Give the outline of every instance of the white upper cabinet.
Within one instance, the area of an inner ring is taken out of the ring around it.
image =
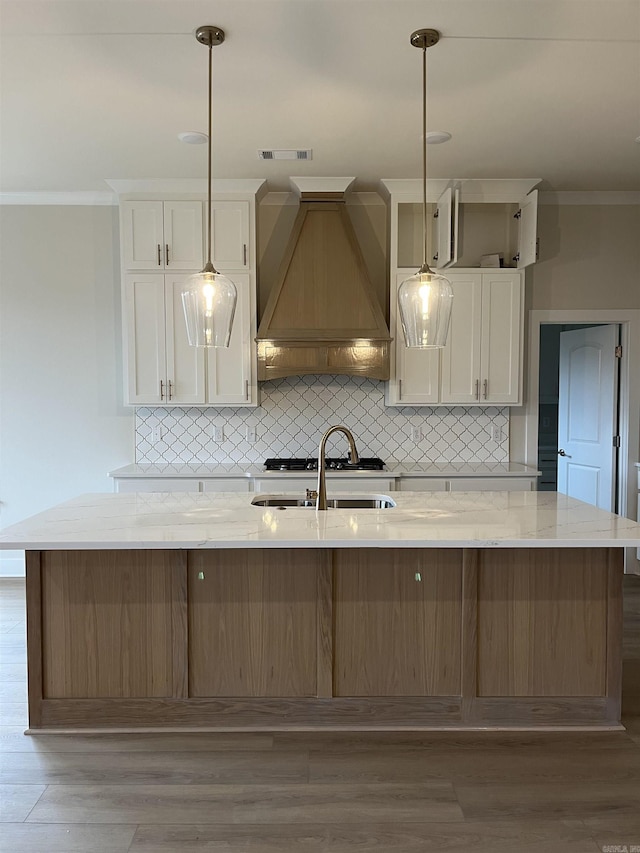
[[[168,201],[138,200],[122,202],[120,206],[123,268],[127,270],[200,270],[203,264],[203,205],[201,201]]]
[[[251,262],[249,255],[250,242],[249,237],[249,203],[245,201],[214,201],[212,203],[212,260],[214,265],[222,271],[233,269],[248,269]]]
[[[455,267],[463,269],[486,267],[489,255],[500,260],[494,265],[506,268],[523,268],[535,262],[537,254],[537,212],[538,192],[534,188],[541,179],[434,179],[427,184],[427,210],[429,230],[428,261],[434,270]],[[420,267],[423,257],[422,182],[418,180],[394,180],[381,181],[381,190],[389,205],[390,235],[390,266],[393,273],[401,268]]]
[[[461,405],[465,406],[516,405],[522,402],[523,273],[513,270],[479,271],[446,271],[454,292],[453,308],[446,346],[442,349],[412,349],[405,346],[397,305],[397,291],[400,284],[413,270],[406,270],[396,275],[390,306],[391,332],[394,338],[391,381],[387,385],[385,403],[390,406]]]
[[[389,252],[390,280],[390,329],[394,340],[392,352],[392,374],[386,388],[385,401],[388,406],[458,406],[519,405],[522,401],[522,355],[524,288],[524,268],[537,260],[537,191],[533,189],[541,179],[435,179],[427,187],[429,265],[450,279],[454,292],[452,318],[446,347],[439,351],[406,349],[397,309],[397,291],[400,283],[422,265],[424,245],[422,191],[421,180],[382,180],[381,191],[388,204],[390,229]]]
[[[442,351],[441,403],[452,405],[516,405],[522,402],[522,371],[523,281],[521,273],[497,270],[493,273],[450,274],[454,295],[451,323],[447,344]]]
[[[120,202],[122,288],[124,344],[125,404],[136,406],[258,406],[256,344],[257,324],[255,218],[257,201],[266,190],[263,180],[220,181],[225,188],[212,201],[212,259],[216,268],[228,275],[237,287],[238,299],[229,348],[210,349],[191,347],[188,343],[181,293],[182,286],[188,275],[202,270],[206,245],[206,202],[195,185],[182,182],[118,181],[111,182],[116,190],[124,195]],[[177,192],[183,192],[189,198],[180,200]],[[166,198],[157,198],[166,188]]]
[[[456,263],[458,259],[459,217],[459,202],[460,192],[458,188],[448,187],[437,201],[436,208],[434,215],[435,225],[433,232],[435,239],[436,252],[433,256],[433,262],[432,266],[436,269],[443,269]]]
[[[160,274],[128,274],[125,279],[125,309],[127,384],[125,403],[132,405],[177,406],[193,405],[209,406],[256,406],[253,384],[253,339],[255,335],[255,302],[250,275],[234,273],[233,280],[238,290],[238,299],[229,348],[198,348],[189,346],[181,298],[181,287],[187,276]]]
[[[188,405],[204,403],[204,361],[203,350],[188,345],[179,289],[186,276],[131,274],[126,277],[124,285],[125,310],[127,385],[125,402],[130,405]]]

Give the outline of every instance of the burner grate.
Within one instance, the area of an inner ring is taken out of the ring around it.
[[[266,470],[277,471],[317,471],[318,460],[314,457],[309,458],[269,458],[265,460],[264,465]],[[376,457],[367,458],[362,456],[357,464],[353,464],[346,458],[339,458],[327,457],[325,461],[327,470],[353,471],[364,470],[384,470],[384,461]]]

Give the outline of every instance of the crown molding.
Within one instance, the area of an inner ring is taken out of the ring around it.
[[[110,192],[87,191],[57,192],[43,191],[45,192],[0,192],[0,205],[15,205],[88,206],[117,206],[118,202],[117,196]]]
[[[541,178],[495,179],[455,178],[437,178],[427,180],[427,201],[436,202],[447,188],[454,187],[460,190],[460,202],[471,203],[518,203],[535,187],[541,182]],[[379,184],[384,198],[393,198],[399,201],[418,201],[422,199],[422,179],[382,179]]]
[[[131,194],[164,194],[168,195],[183,194],[201,194],[206,195],[208,190],[208,181],[204,178],[185,178],[183,179],[105,179],[105,183],[119,196]],[[213,195],[230,193],[259,194],[266,184],[266,179],[262,178],[248,179],[213,179]]]
[[[539,194],[539,204],[552,205],[640,205],[640,191],[560,191],[556,192],[542,191]]]

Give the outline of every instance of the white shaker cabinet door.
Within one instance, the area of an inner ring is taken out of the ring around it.
[[[164,268],[163,201],[124,201],[120,206],[122,251],[123,265],[126,270],[156,270]]]
[[[405,344],[397,303],[397,292],[403,281],[416,271],[408,270],[397,275],[392,297],[394,301],[391,316],[396,318],[393,333],[395,351],[396,381],[390,391],[390,405],[433,405],[438,403],[440,399],[440,349],[428,349],[408,348]]]
[[[446,346],[442,349],[442,372],[441,403],[451,403],[472,404],[480,401],[481,355],[481,323],[482,277],[481,273],[454,275],[448,272],[447,276],[451,282],[454,294],[450,325]]]
[[[437,251],[434,261],[434,268],[439,270],[448,267],[457,262],[458,256],[459,189],[448,186],[436,203],[435,230]]]
[[[165,307],[164,276],[160,274],[132,275],[125,278],[125,315],[124,319],[126,346],[126,354],[125,358],[127,387],[126,402],[131,405],[159,404],[163,402],[166,389]]]
[[[483,274],[482,306],[481,359],[481,403],[515,404],[521,401],[521,375],[522,280],[519,274],[512,276]]]
[[[519,220],[518,235],[517,268],[522,269],[536,262],[537,258],[537,218],[538,190],[532,190],[520,203],[520,208],[517,215]]]
[[[166,201],[142,200],[138,201],[125,201],[121,203],[121,231],[123,267],[129,270],[200,270],[203,265],[203,206],[201,201]]]
[[[236,286],[238,296],[229,348],[206,348],[207,369],[206,382],[206,402],[211,405],[251,405],[250,392],[251,385],[252,343],[252,329],[251,316],[253,311],[249,274],[231,274],[230,277]]]
[[[249,201],[212,201],[212,258],[214,265],[222,271],[229,269],[246,269],[250,268],[249,247]]]
[[[203,204],[199,201],[164,201],[164,262],[167,270],[200,270],[204,262],[203,239]]]
[[[203,349],[189,345],[181,295],[181,287],[188,276],[167,276],[165,278],[166,367],[167,388],[164,403],[179,405],[190,405],[203,404],[205,400],[205,358]]]

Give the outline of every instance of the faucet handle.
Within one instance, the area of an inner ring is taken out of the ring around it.
[[[315,490],[307,488],[306,491],[306,499],[309,500],[316,500],[318,496],[318,494],[317,490]]]

